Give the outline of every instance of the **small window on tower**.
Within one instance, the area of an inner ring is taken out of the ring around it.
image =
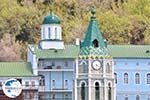
[[[99,47],[97,39],[96,38],[93,42],[93,47],[95,48]]]
[[[55,39],[57,39],[57,28],[55,28]]]
[[[48,38],[51,39],[51,30],[52,29],[48,28]]]
[[[25,83],[26,88],[27,87],[29,86],[29,82],[27,80]]]

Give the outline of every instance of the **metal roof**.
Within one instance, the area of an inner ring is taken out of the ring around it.
[[[30,63],[22,62],[0,62],[0,70],[1,68],[0,73],[0,77],[3,76],[34,76],[32,72],[32,68],[31,70],[32,67]]]
[[[107,45],[108,51],[111,56],[115,58],[150,58],[150,45]],[[76,45],[65,45],[65,48],[61,50],[62,49],[58,50],[52,49],[47,50],[43,50],[38,47],[38,45],[29,45],[29,49],[34,48],[34,51],[32,51],[38,58],[42,58],[55,59],[60,59],[67,58],[65,59],[74,58],[72,59],[78,58],[80,49],[80,47]]]
[[[118,57],[125,58],[150,58],[150,45],[108,45],[108,49],[110,53],[113,57],[120,58]]]
[[[67,58],[73,59],[78,57],[79,50],[79,46],[75,45],[65,45],[65,48],[63,49],[42,49],[37,45],[29,45],[29,49],[35,54],[37,58],[43,58],[47,59],[45,58],[50,59],[50,58],[53,59],[58,59],[63,58],[61,59],[66,58],[69,59]],[[32,51],[32,48],[34,48],[34,51]]]

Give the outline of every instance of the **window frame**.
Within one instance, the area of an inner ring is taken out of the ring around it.
[[[115,83],[117,84],[117,74],[118,73],[114,72]]]
[[[138,95],[136,95],[136,100],[140,100],[140,96]]]
[[[51,29],[52,28],[48,27],[48,38],[51,39]]]
[[[99,100],[100,98],[100,86],[99,82],[95,82],[95,100]],[[96,85],[97,85],[97,86],[96,87]],[[97,90],[96,91],[96,89],[97,89]],[[98,92],[98,93],[97,94],[97,92]]]
[[[135,84],[140,84],[141,83],[140,78],[140,73],[135,73]]]
[[[146,77],[147,83],[148,84],[150,84],[150,73],[147,73]]]
[[[129,84],[129,75],[126,71],[123,76],[124,80],[124,84]],[[126,77],[126,75],[127,75],[127,76]]]
[[[25,87],[29,87],[29,81],[25,81]]]

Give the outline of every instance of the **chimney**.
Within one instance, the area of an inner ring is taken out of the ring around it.
[[[80,41],[79,38],[76,38],[76,45],[80,45]]]

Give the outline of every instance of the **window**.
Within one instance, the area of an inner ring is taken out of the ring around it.
[[[68,67],[68,63],[69,62],[65,61],[65,67]]]
[[[45,28],[43,28],[43,38],[45,38]]]
[[[99,45],[97,40],[96,38],[93,42],[93,47],[95,48],[99,47]]]
[[[44,100],[44,95],[40,94],[39,95],[38,100]]]
[[[148,73],[147,76],[147,84],[150,84],[150,73]]]
[[[81,85],[81,100],[85,100],[85,84],[84,81]]]
[[[117,74],[115,73],[114,72],[115,82],[117,85]]]
[[[109,82],[108,87],[108,100],[111,100],[111,84]]]
[[[148,62],[149,67],[150,66],[150,62]]]
[[[139,73],[136,73],[135,76],[135,82],[136,84],[140,84],[140,77]]]
[[[31,83],[34,88],[35,86],[35,81],[32,81]]]
[[[128,97],[126,95],[125,100],[128,100]]]
[[[29,87],[29,82],[27,80],[25,83],[26,88],[27,87]]]
[[[136,95],[136,100],[140,100],[140,96],[138,95]]]
[[[128,84],[128,74],[126,72],[124,75],[124,83],[127,84]]]
[[[0,88],[2,86],[2,82],[0,82]]]
[[[28,98],[30,98],[30,93],[28,92],[26,92],[26,98],[30,99]]]
[[[150,100],[150,96],[148,96],[147,100]]]
[[[97,81],[95,84],[95,100],[99,100],[100,98],[100,94],[99,83]]]
[[[57,28],[55,28],[55,39],[57,39]]]
[[[48,38],[51,39],[51,30],[52,29],[48,28]]]
[[[68,80],[65,80],[65,87],[69,86],[68,85]]]
[[[65,99],[68,99],[68,94],[65,94]]]
[[[55,94],[53,94],[52,97],[53,100],[55,99]]]
[[[106,73],[110,73],[110,64],[108,62],[106,65]]]
[[[39,75],[40,79],[39,80],[39,85],[41,86],[45,86],[45,77],[43,75]]]
[[[55,62],[53,60],[52,65],[53,66],[55,66]]]
[[[52,80],[52,85],[54,88],[55,84],[55,80]]]

